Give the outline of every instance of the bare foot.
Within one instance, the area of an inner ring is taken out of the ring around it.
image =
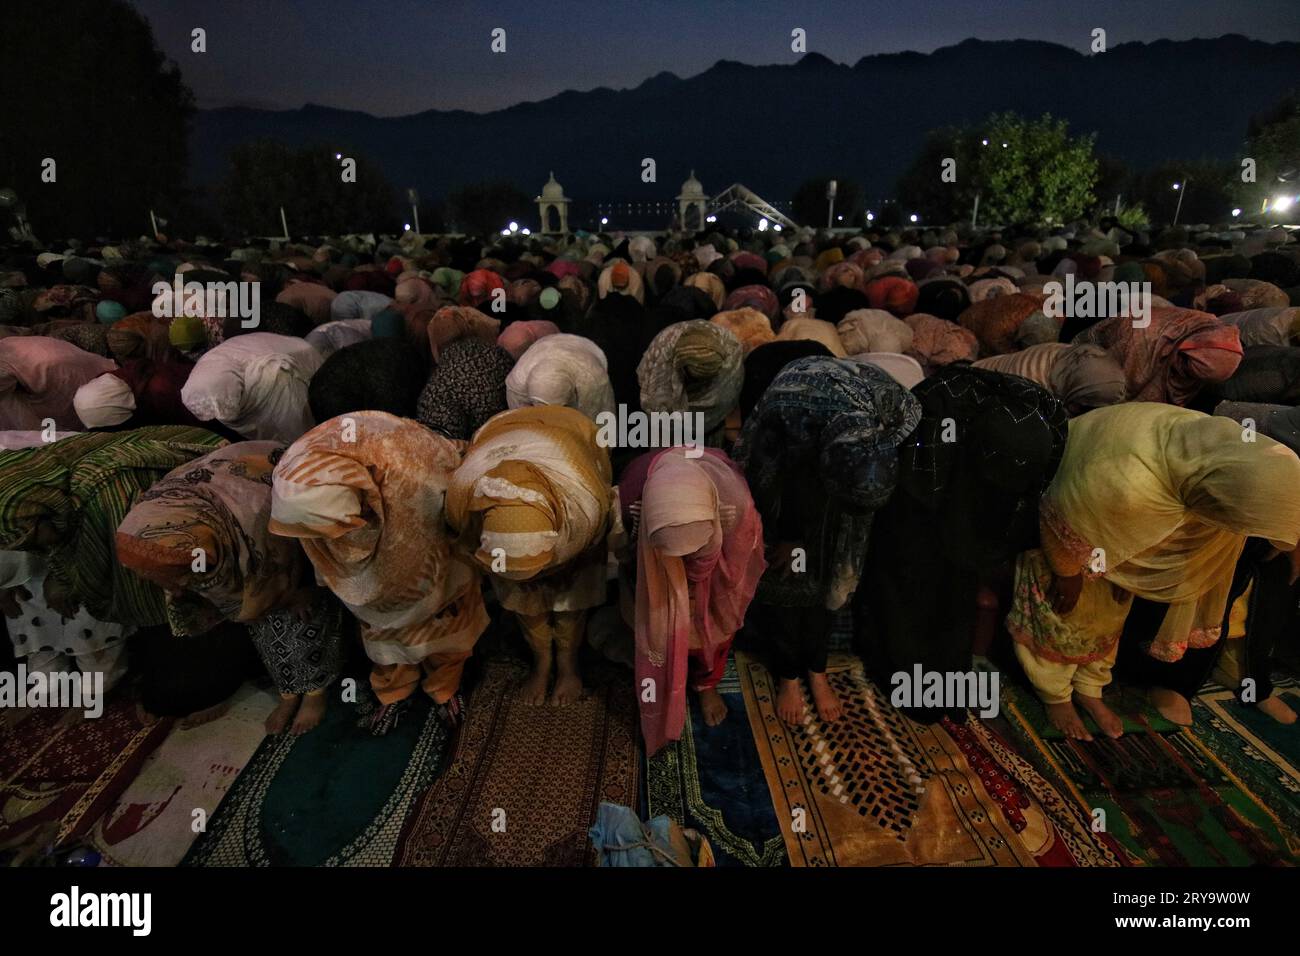
[[[1258,709],[1282,725],[1291,725],[1297,723],[1297,715],[1279,696],[1270,696],[1257,704]]]
[[[147,725],[151,725],[162,719],[157,715],[153,714],[146,709],[142,702],[137,701],[135,705],[135,710],[138,721],[142,724]]]
[[[1123,735],[1123,720],[1111,710],[1100,697],[1092,697],[1076,693],[1074,697],[1075,701],[1091,716],[1102,732],[1112,739],[1117,739]]]
[[[225,715],[229,711],[231,704],[227,699],[216,705],[190,714],[180,722],[181,729],[191,729],[216,720]]]
[[[1181,726],[1189,726],[1193,723],[1191,707],[1189,701],[1180,694],[1170,689],[1157,687],[1149,690],[1148,699],[1152,706],[1166,719]]]
[[[552,668],[552,659],[548,656],[543,659],[535,658],[533,669],[521,684],[518,696],[525,705],[538,706],[546,702],[548,685]]]
[[[298,735],[304,734],[319,725],[327,709],[327,697],[326,693],[304,695],[300,706],[291,728],[293,734]]]
[[[1070,701],[1059,703],[1045,704],[1046,712],[1050,723],[1069,738],[1078,740],[1089,741],[1093,739],[1074,706]]]
[[[281,697],[277,705],[267,717],[264,725],[267,734],[276,735],[284,732],[289,725],[299,707],[301,698],[298,694],[288,697]]]
[[[842,715],[842,709],[840,699],[827,680],[825,673],[809,672],[808,680],[816,711],[820,720],[825,723],[835,722]]]
[[[698,691],[699,701],[702,715],[706,726],[711,727],[719,725],[728,715],[728,709],[726,703],[714,687]]]
[[[802,724],[805,716],[805,706],[801,688],[798,679],[787,679],[781,678],[779,682],[779,686],[777,698],[777,712],[782,721],[790,725]]]
[[[553,691],[549,701],[552,706],[567,706],[579,700],[583,690],[581,678],[577,671],[562,667],[558,673]]]

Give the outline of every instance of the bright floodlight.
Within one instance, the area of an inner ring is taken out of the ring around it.
[[[868,211],[866,214],[866,221],[874,221],[874,213]]]
[[[982,144],[983,146],[987,146],[990,142],[986,139],[982,139]]]
[[[1180,189],[1180,184],[1178,183],[1173,183],[1172,186],[1172,190],[1176,190]]]
[[[1008,148],[1009,144],[1006,142],[1001,143],[1002,148]]]
[[[780,232],[782,228],[780,224],[774,224],[772,228],[775,232]]]
[[[910,221],[914,223],[919,221],[919,216],[916,214],[911,214]]]
[[[706,222],[713,223],[717,221],[716,215],[710,215],[706,218]]]
[[[1285,211],[1290,208],[1294,201],[1295,197],[1287,195],[1276,196],[1272,204],[1272,208],[1276,211]]]
[[[837,221],[843,221],[843,215],[838,215],[837,217]]]
[[[529,235],[531,234],[530,229],[526,228],[522,228],[522,234],[525,235]]]
[[[509,236],[510,234],[510,230],[508,229],[504,229],[500,231],[503,236]]]
[[[1239,208],[1234,208],[1231,212],[1232,217],[1238,217],[1241,213],[1242,210]]]
[[[602,217],[600,221],[602,225],[607,225],[608,223],[608,218],[606,217]]]
[[[340,153],[336,153],[336,160],[341,160],[342,156],[342,154]]]
[[[519,227],[516,221],[511,221],[508,226],[509,231],[513,233],[519,231]]]
[[[769,224],[768,220],[764,217],[759,219],[758,227],[760,231],[764,231],[768,229]]]
[[[410,223],[405,223],[404,226],[404,230],[409,232],[411,228]]]

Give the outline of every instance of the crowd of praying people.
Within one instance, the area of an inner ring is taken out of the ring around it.
[[[148,239],[0,248],[0,599],[14,655],[32,671],[101,672],[147,714],[208,721],[258,668],[281,695],[267,732],[308,733],[339,700],[339,682],[365,655],[371,691],[356,702],[360,722],[384,734],[425,694],[449,726],[463,721],[481,638],[494,625],[520,637],[533,663],[517,694],[529,706],[569,706],[583,694],[583,670],[598,656],[626,666],[648,754],[681,737],[692,692],[709,727],[729,717],[719,686],[735,641],[764,661],[776,679],[781,720],[836,722],[845,708],[825,674],[836,628],[848,627],[867,674],[885,688],[897,672],[967,673],[988,655],[1024,673],[1057,729],[1080,740],[1124,731],[1103,697],[1115,670],[1170,721],[1191,723],[1191,701],[1231,641],[1241,641],[1239,700],[1289,724],[1297,714],[1271,692],[1274,666],[1300,635],[1300,244],[1284,229],[1129,231],[1108,220],[1035,231],[717,229],[694,233],[479,237],[402,235],[225,244]],[[1052,282],[1136,284],[1150,291],[1149,313],[1063,314],[1048,306]],[[602,421],[631,413],[691,416],[698,438],[663,448],[603,440]],[[960,701],[905,708],[915,720],[965,719]],[[259,309],[243,315],[229,283],[256,283]],[[174,302],[169,290],[193,282],[218,294]]]

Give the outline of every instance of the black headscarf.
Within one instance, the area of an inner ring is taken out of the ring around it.
[[[308,392],[309,405],[316,422],[323,422],[340,415],[365,410],[377,410],[408,418],[414,417],[418,398],[428,377],[428,361],[403,339],[372,339],[342,348],[330,355],[312,377]]]
[[[925,671],[969,672],[977,594],[980,582],[1021,551],[1038,545],[1038,500],[1054,475],[1065,448],[1068,418],[1064,406],[1045,389],[1022,378],[963,365],[944,367],[912,390],[922,405],[922,422],[901,447],[898,488],[889,503],[877,513],[861,588],[854,601],[855,643],[876,678],[888,683],[892,674],[921,665]],[[921,720],[936,721],[945,711],[907,711]],[[950,715],[959,720],[963,711],[955,708]]]
[[[771,341],[755,348],[745,357],[744,380],[738,402],[742,421],[748,417],[766,389],[785,366],[797,359],[813,356],[833,357],[831,351],[822,343],[810,340]]]

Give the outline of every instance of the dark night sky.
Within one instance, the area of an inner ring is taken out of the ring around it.
[[[928,0],[921,2],[849,0],[797,3],[786,0],[566,0],[378,0],[132,0],[152,24],[158,44],[178,64],[202,107],[238,104],[290,109],[308,102],[395,116],[430,109],[491,110],[573,89],[633,86],[663,70],[690,77],[722,58],[753,64],[793,62],[789,33],[795,26],[807,30],[808,49],[849,65],[866,54],[913,50],[927,52],[968,39],[1041,39],[1087,51],[1094,27],[1105,28],[1109,44],[1239,34],[1261,40],[1300,40],[1296,0],[1089,0]],[[205,27],[209,45],[205,55],[190,52],[190,30]],[[490,30],[507,29],[507,53],[489,52]]]

